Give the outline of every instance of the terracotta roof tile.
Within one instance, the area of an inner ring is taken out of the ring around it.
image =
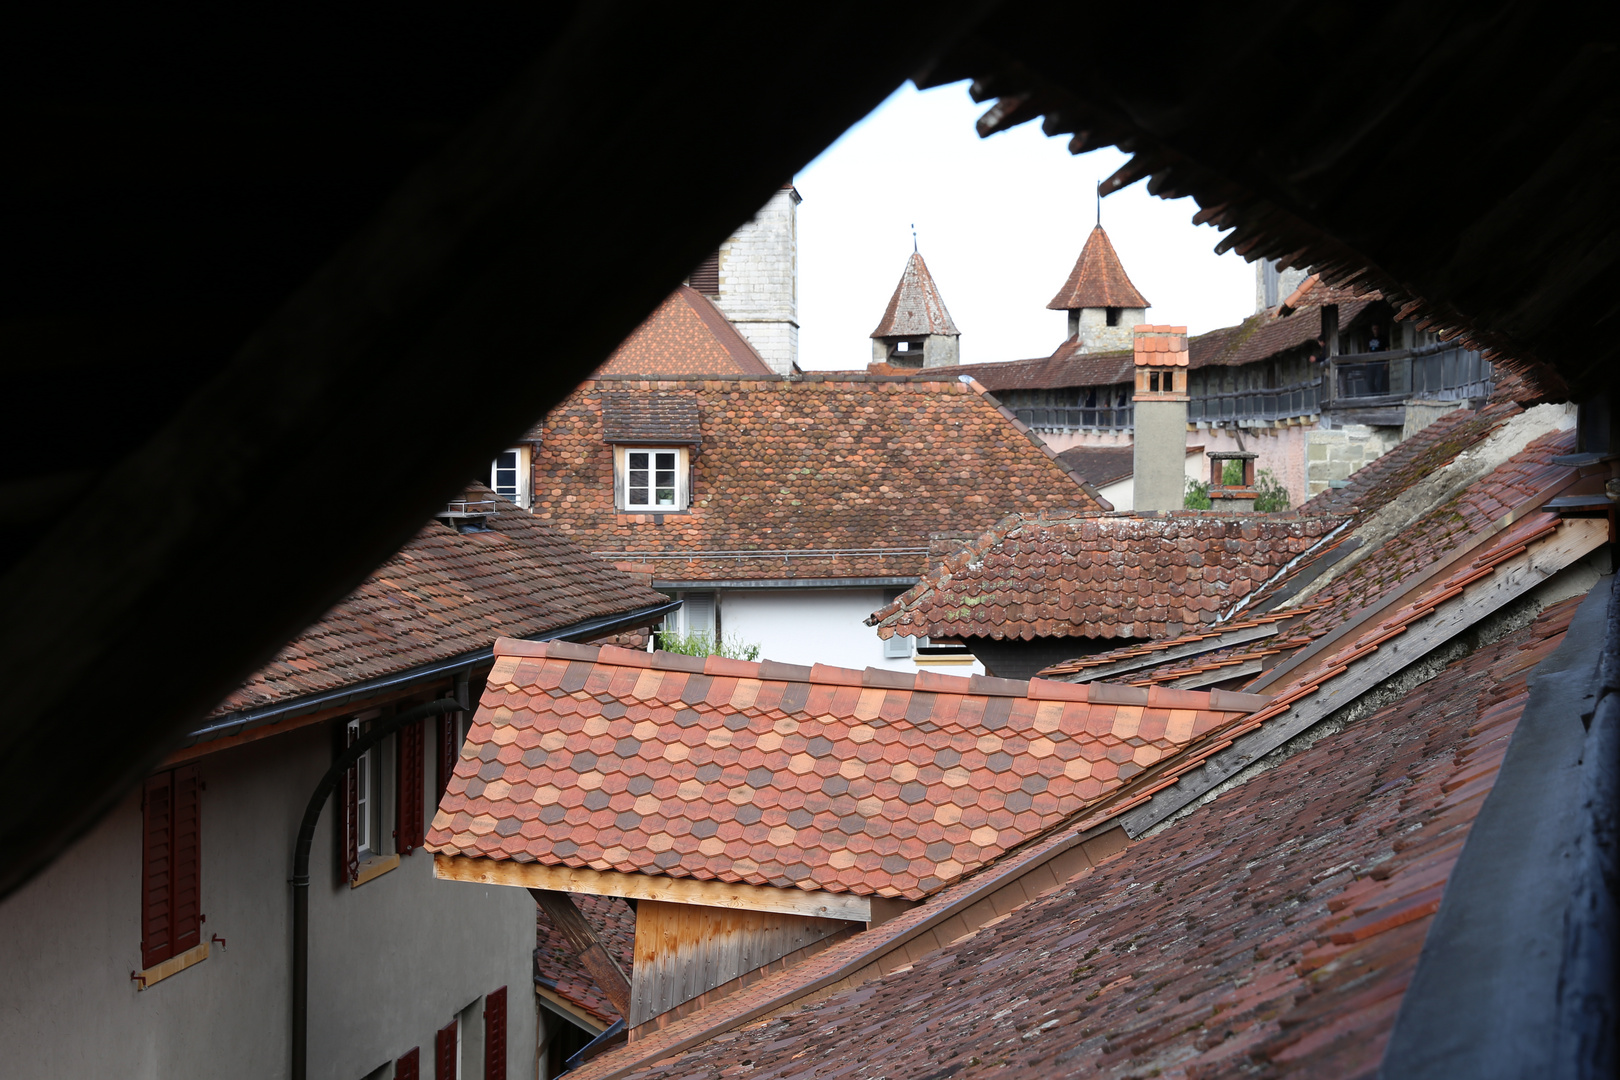
[[[896,379],[837,373],[773,381],[683,380],[586,382],[549,414],[535,433],[534,509],[539,518],[597,553],[653,564],[658,578],[679,580],[918,575],[926,568],[929,536],[937,531],[986,529],[1010,510],[1096,509],[1100,505],[1042,444],[974,386],[953,376]],[[660,515],[615,513],[612,448],[603,437],[603,404],[623,393],[693,401],[700,421],[702,448],[692,461],[693,502],[687,512]],[[986,475],[998,477],[992,490],[982,483]]]
[[[1051,309],[1070,310],[1084,308],[1148,308],[1149,302],[1130,281],[1105,231],[1097,224],[1089,235],[1067,280],[1047,306]]]
[[[894,293],[877,327],[869,336],[874,338],[935,335],[955,336],[960,334],[949,314],[938,289],[921,255],[914,252],[909,259]]]
[[[1103,486],[1131,476],[1134,471],[1134,448],[1130,446],[1077,446],[1059,453],[1058,457],[1067,468],[1095,486]]]
[[[1252,697],[1099,685],[1045,692],[1024,682],[815,667],[806,683],[776,679],[771,665],[716,666],[659,653],[503,640],[466,744],[426,843],[442,854],[919,899],[1119,792],[1134,779],[1263,703]],[[672,842],[687,834],[704,839],[695,849]]]
[[[1144,1075],[1358,1077],[1375,1072],[1440,897],[1525,705],[1527,673],[1560,644],[1578,599],[1555,605],[1530,625],[1453,663],[1395,703],[1295,755],[1179,822],[994,922],[882,978],[738,1028],[737,1024],[835,964],[858,965],[867,934],[585,1067],[580,1080],[611,1076],[646,1077],[653,1061],[662,1075],[703,1075],[744,1060],[752,1077],[791,1078],[848,1071],[894,1076],[967,1074],[985,1066],[1012,1077],[1044,1077],[1076,1071],[1116,1079]],[[705,1032],[709,1037],[678,1057],[670,1051]],[[928,904],[903,918],[923,918]]]
[[[361,586],[294,639],[218,707],[213,715],[234,713],[399,672],[487,647],[497,636],[529,637],[598,616],[629,612],[667,602],[667,598],[606,561],[586,553],[555,531],[479,484],[465,492],[468,499],[486,500],[499,509],[487,519],[490,531],[461,533],[435,520],[372,573]]]
[[[1077,514],[1036,517],[1010,516],[931,570],[918,584],[867,620],[884,636],[1030,638],[1052,636],[1162,638],[1216,623],[1291,563],[1320,544],[1345,518],[1288,514],[1225,514],[1180,512],[1165,516]]]
[[[602,399],[602,438],[604,442],[619,445],[635,444],[640,445],[701,445],[701,428],[697,399],[691,395],[650,392],[606,393]]]
[[[688,285],[679,286],[642,324],[626,338],[596,372],[595,378],[702,375],[759,378],[776,377],[754,348],[711,301]]]

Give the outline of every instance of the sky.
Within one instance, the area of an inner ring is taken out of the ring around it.
[[[1110,147],[1076,157],[1067,152],[1067,137],[1046,138],[1035,121],[982,140],[973,125],[989,105],[972,103],[965,82],[921,92],[908,83],[794,177],[798,189],[800,365],[804,370],[861,369],[871,358],[870,339],[911,253],[914,223],[919,247],[961,335],[962,364],[1048,356],[1066,337],[1066,314],[1044,308],[1066,279],[1097,216],[1095,185],[1123,164],[1127,157]],[[1102,199],[1101,219],[1132,281],[1152,304],[1147,317],[1154,322],[1187,325],[1193,334],[1236,323],[1254,311],[1254,267],[1233,254],[1213,255],[1222,233],[1190,222],[1198,208],[1191,198],[1169,201],[1149,196],[1141,182]]]

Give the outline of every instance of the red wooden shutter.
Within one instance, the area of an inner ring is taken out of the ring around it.
[[[200,783],[197,766],[191,765],[173,771],[172,906],[172,952],[177,955],[196,946],[201,942],[200,873]]]
[[[394,1080],[420,1080],[420,1047],[412,1049],[396,1061]]]
[[[165,772],[147,779],[143,791],[143,835],[141,913],[141,947],[143,968],[149,968],[173,955],[172,915],[173,897],[172,867],[173,773]]]
[[[419,721],[401,728],[396,739],[398,757],[396,775],[396,849],[400,855],[407,855],[424,843],[424,768],[423,723]]]
[[[437,780],[438,802],[442,800],[458,759],[460,748],[457,736],[459,728],[459,714],[445,714],[438,719],[437,762]]]
[[[485,1027],[485,1080],[506,1080],[506,997],[506,986],[486,994],[484,1011]]]
[[[344,773],[341,787],[342,807],[339,817],[342,836],[340,874],[341,878],[351,883],[357,879],[359,870],[358,833],[358,786],[357,769],[352,767]],[[358,732],[344,722],[340,726],[338,746],[344,750],[358,739]]]
[[[435,1080],[457,1080],[458,1020],[452,1020],[448,1025],[437,1032],[435,1046]]]

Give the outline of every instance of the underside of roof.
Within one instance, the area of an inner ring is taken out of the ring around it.
[[[841,5],[810,21],[794,10],[751,7],[698,20],[667,4],[615,3],[540,9],[445,8],[422,20],[323,17],[318,29],[285,8],[230,6],[207,16],[26,7],[8,23],[3,76],[14,124],[1,176],[7,241],[0,321],[17,408],[1,477],[10,527],[0,543],[0,614],[13,633],[0,659],[8,684],[27,687],[4,721],[0,776],[14,808],[4,820],[8,892],[90,825],[198,718],[414,533],[425,518],[596,366],[725,237],[789,177],[914,73],[923,85],[970,77],[993,106],[980,125],[988,133],[1037,116],[1081,149],[1113,142],[1135,155],[1109,187],[1145,178],[1156,194],[1194,194],[1206,219],[1236,229],[1221,245],[1318,269],[1327,282],[1376,287],[1400,311],[1481,344],[1555,396],[1563,383],[1582,396],[1609,388],[1616,353],[1615,40],[1602,19],[1575,36],[1546,33],[1545,11],[1524,1],[1433,2],[1376,8],[1331,2],[1295,19],[1268,5],[1198,7],[1154,27],[1155,67],[1131,49],[1075,51],[1073,42],[1139,36],[1139,10],[1054,4]],[[319,542],[287,547],[282,526],[359,462],[375,460],[386,440],[391,475]],[[737,88],[723,121],[672,122],[670,108],[722,68]],[[99,747],[69,791],[36,765],[66,725]],[[1254,86],[1305,59],[1311,76],[1258,118]],[[143,689],[115,713],[86,716],[79,695],[89,681]],[[670,168],[656,179],[663,213],[626,213],[648,199],[647,161],[725,161],[725,168]],[[255,576],[254,604],[216,586],[247,569]]]

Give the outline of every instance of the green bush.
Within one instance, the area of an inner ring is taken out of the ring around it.
[[[660,631],[657,636],[657,647],[663,651],[694,656],[719,655],[726,658],[750,661],[758,661],[762,647],[757,643],[746,643],[738,635],[726,635],[723,640],[717,643],[712,635],[703,632],[683,635]]]
[[[1290,506],[1289,492],[1271,470],[1260,470],[1257,475],[1255,486],[1257,494],[1255,509],[1260,512],[1275,512],[1285,510]]]
[[[1207,510],[1212,508],[1212,502],[1208,494],[1209,488],[1209,483],[1187,478],[1183,504],[1185,509],[1200,510]]]

